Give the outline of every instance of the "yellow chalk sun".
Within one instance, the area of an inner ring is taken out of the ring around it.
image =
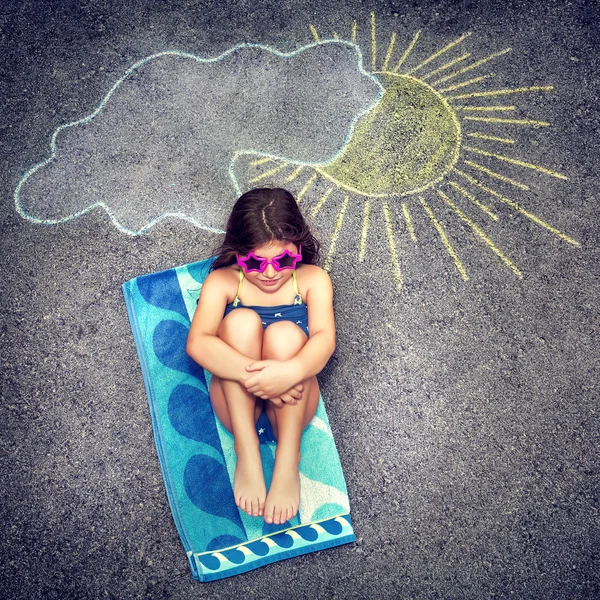
[[[485,231],[460,205],[474,207],[483,219],[500,219],[489,202],[504,204],[574,247],[580,244],[496,189],[496,184],[515,190],[530,190],[529,185],[502,171],[512,169],[522,173],[533,172],[564,180],[569,178],[557,171],[516,158],[501,148],[513,149],[516,143],[505,130],[517,127],[549,127],[550,123],[531,119],[509,118],[516,106],[498,102],[499,98],[517,98],[527,93],[552,91],[551,85],[477,91],[477,84],[492,77],[492,73],[481,73],[481,67],[509,52],[508,48],[473,61],[469,51],[456,56],[458,48],[470,34],[464,34],[416,65],[410,63],[421,33],[417,32],[400,56],[395,59],[396,33],[392,33],[383,62],[378,63],[375,14],[371,12],[370,35],[371,74],[377,77],[385,89],[382,98],[372,110],[360,118],[348,143],[341,154],[331,163],[315,167],[293,164],[264,157],[249,163],[255,169],[265,169],[247,179],[249,186],[267,182],[289,187],[295,190],[299,203],[310,199],[312,187],[320,181],[329,185],[312,204],[311,215],[315,218],[323,206],[337,195],[341,200],[324,267],[330,270],[336,251],[336,245],[350,201],[363,202],[362,229],[359,242],[359,260],[364,260],[373,208],[383,211],[390,253],[390,265],[398,289],[402,289],[403,277],[394,228],[394,211],[398,211],[405,223],[404,233],[414,242],[417,238],[413,221],[414,211],[420,211],[433,226],[462,279],[468,280],[468,273],[432,204],[441,201],[519,279],[523,274],[509,256],[496,245]],[[349,41],[357,43],[358,23],[354,21]],[[309,26],[316,43],[323,41],[314,25]],[[331,39],[341,39],[334,32]]]

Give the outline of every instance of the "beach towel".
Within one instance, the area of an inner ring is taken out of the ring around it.
[[[188,332],[203,282],[214,259],[207,260],[135,278],[123,284],[123,291],[143,376],[152,422],[155,442],[170,507],[194,577],[201,581],[210,581],[238,574],[280,560],[355,541],[344,477],[322,398],[314,418],[303,433],[300,464],[301,500],[298,515],[284,524],[268,526],[262,517],[251,517],[236,507],[233,494],[233,477],[236,460],[232,436],[220,423],[213,412],[208,393],[210,374],[192,360],[185,351]],[[276,444],[270,437],[261,438],[261,453],[267,489],[272,475]]]

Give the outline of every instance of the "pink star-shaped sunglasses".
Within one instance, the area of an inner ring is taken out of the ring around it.
[[[247,273],[257,272],[262,273],[267,269],[268,265],[272,265],[276,272],[289,269],[295,269],[298,262],[302,260],[302,246],[300,245],[298,254],[295,254],[286,249],[279,255],[270,259],[258,256],[253,251],[243,257],[236,254],[237,260],[237,264]]]

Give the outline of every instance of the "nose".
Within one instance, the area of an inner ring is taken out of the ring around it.
[[[268,264],[268,265],[264,272],[265,277],[269,279],[273,279],[276,275],[276,273],[277,273],[272,264]]]

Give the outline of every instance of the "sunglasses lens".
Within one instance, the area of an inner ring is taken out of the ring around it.
[[[279,269],[285,269],[294,268],[296,260],[295,256],[294,258],[287,250],[283,254],[274,259],[278,265]]]
[[[261,267],[264,261],[253,257],[249,257],[243,260],[244,265],[247,272],[261,271]]]

